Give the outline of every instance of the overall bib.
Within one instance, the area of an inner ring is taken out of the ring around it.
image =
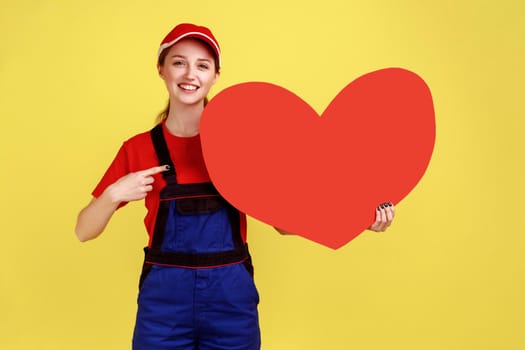
[[[160,165],[170,164],[170,170],[162,173],[167,185],[160,191],[160,205],[150,246],[145,248],[145,259],[139,287],[138,308],[133,343],[133,350],[173,350],[177,349],[192,350],[259,350],[260,338],[257,308],[259,297],[253,281],[253,271],[247,246],[241,237],[239,212],[221,197],[212,183],[178,184],[174,165],[171,159],[163,134],[162,125],[159,124],[150,132]]]

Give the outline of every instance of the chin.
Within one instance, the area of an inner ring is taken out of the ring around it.
[[[192,106],[202,104],[204,103],[204,99],[197,99],[193,100],[189,100],[181,101],[183,104]]]
[[[176,98],[179,102],[180,103],[186,105],[196,105],[204,102],[204,98],[206,97],[198,96],[177,96]]]

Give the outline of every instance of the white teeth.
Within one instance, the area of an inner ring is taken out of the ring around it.
[[[179,86],[183,89],[192,91],[197,90],[197,87],[192,85],[180,84]]]

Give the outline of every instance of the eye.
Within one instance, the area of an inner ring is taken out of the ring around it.
[[[186,63],[182,60],[175,60],[173,63],[174,66],[182,66]]]
[[[209,69],[209,65],[205,63],[200,63],[198,66],[199,68],[203,70],[207,70]]]

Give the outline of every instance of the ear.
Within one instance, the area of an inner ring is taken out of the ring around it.
[[[220,72],[216,72],[215,75],[212,85],[214,85],[216,83],[220,76]]]
[[[163,70],[163,66],[162,66],[159,64],[157,64],[157,69],[159,76],[163,79],[164,79]]]

